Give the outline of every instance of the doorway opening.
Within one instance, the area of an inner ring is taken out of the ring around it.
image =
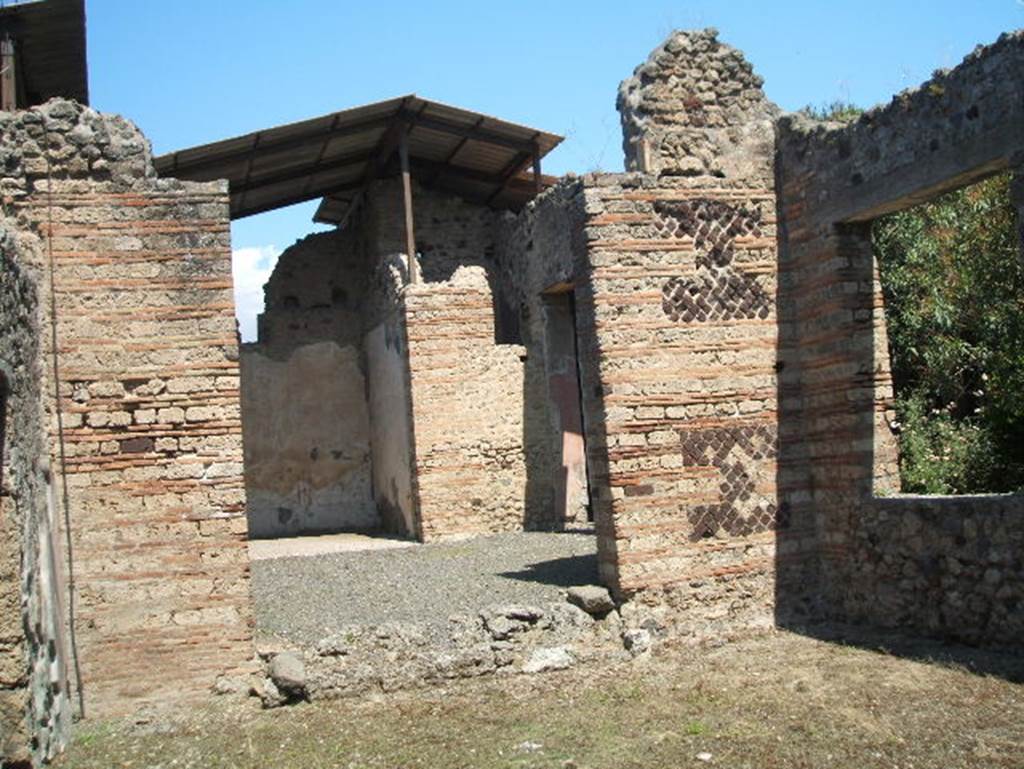
[[[593,511],[590,499],[590,482],[586,458],[585,430],[576,328],[576,307],[573,284],[559,283],[546,290],[543,295],[545,322],[545,361],[554,427],[560,441],[561,461],[555,469],[555,520],[561,529],[593,524]]]

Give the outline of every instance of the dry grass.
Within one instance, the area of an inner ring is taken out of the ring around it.
[[[73,745],[58,765],[64,769],[130,767],[370,767],[384,769],[427,767],[494,769],[501,767],[606,767],[610,769],[719,766],[737,768],[808,767],[895,768],[1024,767],[1024,659],[933,644],[910,643],[893,637],[859,635],[857,647],[781,632],[712,649],[682,650],[618,668],[586,669],[530,678],[520,677],[463,682],[439,689],[381,695],[371,699],[305,704],[268,712],[227,699],[191,716],[139,724],[132,720],[79,725]],[[884,642],[898,645],[897,653],[870,650]],[[710,752],[710,762],[696,757]]]

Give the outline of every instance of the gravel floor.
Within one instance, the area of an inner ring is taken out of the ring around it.
[[[597,583],[596,543],[593,534],[528,532],[496,535],[453,543],[424,545],[401,549],[279,558],[252,562],[252,586],[258,630],[300,642],[315,642],[347,625],[398,622],[446,623],[450,614],[473,613],[492,603],[540,604],[560,600],[568,586]]]

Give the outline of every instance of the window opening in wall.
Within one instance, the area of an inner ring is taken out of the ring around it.
[[[892,378],[891,399],[887,381],[876,381],[876,397],[885,413],[899,453],[899,491],[918,494],[964,494],[1024,491],[1024,265],[1020,256],[1015,209],[1011,203],[1008,177],[1005,173],[873,221],[872,236],[883,298]],[[886,453],[876,440],[876,463],[886,461]]]
[[[544,294],[546,364],[550,397],[561,440],[561,463],[556,469],[555,495],[555,520],[565,526],[594,521],[589,493],[590,486],[586,459],[585,432],[576,331],[574,293],[571,285],[561,284],[550,289]]]
[[[519,311],[509,300],[505,293],[495,285],[492,289],[493,294],[495,325],[495,343],[499,345],[522,345],[523,341]]]

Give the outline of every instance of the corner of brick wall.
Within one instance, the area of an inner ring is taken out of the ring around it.
[[[780,522],[776,496],[776,442],[775,197],[771,184],[700,177],[656,177],[628,174],[585,178],[587,206],[586,231],[593,293],[585,312],[593,315],[604,418],[591,426],[607,451],[607,472],[594,477],[597,525],[606,542],[606,578],[640,610],[660,612],[682,635],[718,635],[727,628],[768,626],[773,622],[775,533]]]
[[[523,442],[523,348],[517,345],[495,345],[493,299],[482,267],[459,268],[450,281],[409,285],[404,297],[415,442],[415,469],[423,540],[428,541],[478,534],[523,529],[527,481]]]
[[[59,385],[74,563],[77,637],[87,711],[94,716],[193,701],[208,696],[219,676],[245,674],[253,657],[239,399],[238,351],[232,291],[228,194],[224,183],[192,183],[154,177],[147,140],[127,120],[55,99],[39,108],[1,116],[8,173],[0,188],[22,229],[36,234],[41,242],[40,272],[54,264],[55,295],[43,294],[45,313],[56,307]],[[60,473],[52,384],[44,396],[49,417],[55,477]],[[43,357],[50,361],[51,345],[45,340]]]
[[[898,495],[896,444],[887,424],[891,417],[892,391],[882,300],[871,240],[872,218],[918,203],[997,171],[1024,151],[1021,63],[1024,59],[1024,33],[1014,31],[968,55],[959,67],[936,73],[930,81],[865,114],[853,124],[820,123],[799,115],[786,116],[777,123],[780,233],[780,439],[781,495],[791,524],[779,540],[779,597],[785,614],[867,622],[982,644],[1006,645],[1021,626],[1021,570],[1009,553],[1021,536],[1020,496],[1008,495],[977,497],[918,497]]]

